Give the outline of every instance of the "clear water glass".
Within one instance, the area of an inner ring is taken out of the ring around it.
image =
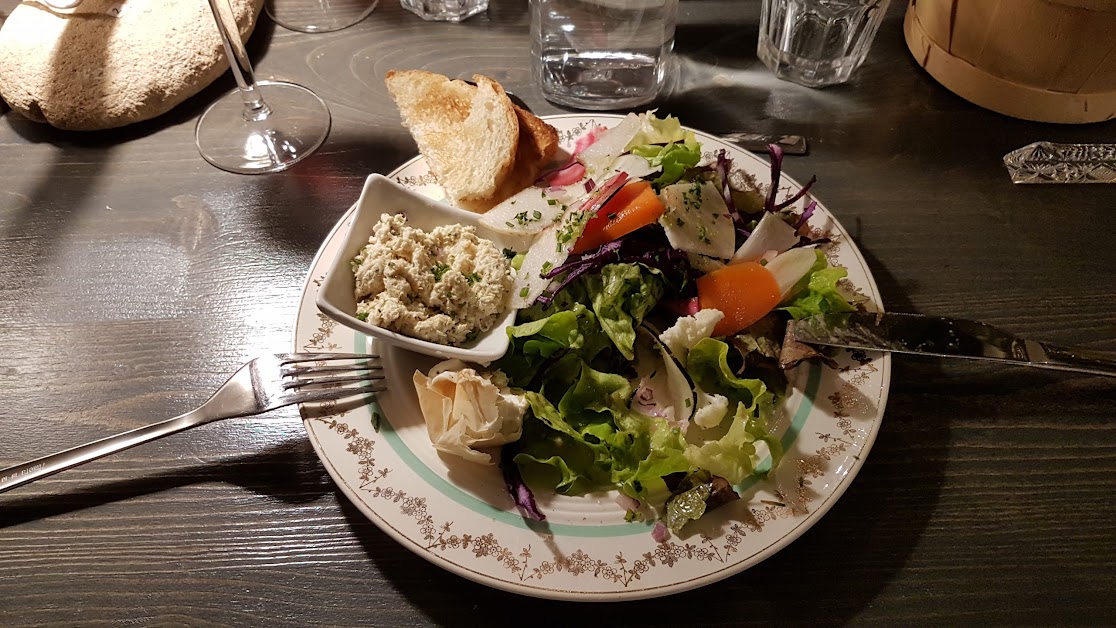
[[[651,102],[659,95],[665,84],[674,40],[679,0],[530,0],[532,71],[540,82],[544,97],[554,103],[582,109],[601,110],[634,108]]]
[[[429,21],[441,21],[458,22],[487,10],[489,4],[488,0],[401,0],[402,7]]]
[[[810,87],[822,87],[846,82],[864,60],[886,12],[890,0],[763,0],[762,4],[757,55],[777,77]]]

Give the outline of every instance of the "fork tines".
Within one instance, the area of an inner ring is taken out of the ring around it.
[[[276,354],[275,356],[283,365],[297,362],[318,361],[347,360],[364,360],[379,359],[380,356],[376,354],[332,353],[327,352],[319,353],[303,352],[301,353],[290,353]]]
[[[328,353],[294,353],[275,355],[281,366],[281,373],[284,379],[282,386],[284,390],[299,389],[320,399],[326,391],[318,386],[330,386],[337,397],[352,394],[382,392],[383,388],[375,383],[385,379],[382,365],[378,363],[379,356],[374,354]],[[288,365],[310,362],[336,361],[351,360],[353,364],[310,364],[295,366]],[[362,383],[366,385],[357,387],[343,387],[344,384]],[[308,375],[312,377],[298,377]],[[313,375],[324,375],[319,377]]]

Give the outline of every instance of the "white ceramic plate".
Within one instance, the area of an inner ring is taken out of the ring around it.
[[[789,393],[777,413],[777,429],[787,454],[770,480],[745,482],[740,500],[713,511],[686,529],[686,536],[657,544],[647,523],[627,523],[612,493],[573,498],[536,492],[547,522],[525,522],[508,496],[499,470],[439,455],[430,444],[411,381],[413,370],[432,367],[436,359],[373,343],[363,334],[338,325],[315,308],[315,299],[325,272],[338,254],[353,211],[348,212],[328,236],[311,267],[298,314],[294,337],[295,351],[372,351],[382,354],[389,388],[375,403],[356,407],[301,408],[309,438],[331,476],[358,508],[381,529],[421,557],[462,576],[493,587],[531,596],[584,601],[610,601],[667,595],[709,584],[737,573],[769,557],[805,532],[837,501],[859,469],[877,433],[887,397],[891,362],[887,354],[844,353],[836,370],[810,363],[791,370]],[[831,262],[848,268],[850,283],[868,297],[871,307],[880,308],[879,293],[863,259],[846,232],[821,205],[810,220],[811,229],[832,239],[824,249]],[[572,114],[546,118],[559,132],[562,147],[568,148],[592,127],[616,125],[621,116]],[[706,155],[725,148],[738,167],[763,182],[770,179],[767,161],[707,134],[695,131]],[[442,196],[421,158],[413,159],[388,176],[437,200]],[[784,176],[780,198],[800,187]]]

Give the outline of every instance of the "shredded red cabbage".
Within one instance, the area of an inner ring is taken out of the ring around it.
[[[728,158],[726,150],[722,149],[716,153],[716,161],[714,169],[721,182],[722,190],[722,196],[729,210],[729,216],[733,222],[738,245],[751,235],[751,231],[746,226],[748,222],[737,209],[733,199],[729,182],[729,175],[732,165],[732,160]]]
[[[739,221],[740,217],[733,200],[729,183],[729,173],[731,169],[732,160],[727,157],[727,152],[724,148],[716,152],[715,172],[721,182],[722,188],[722,196],[729,210],[734,222]]]
[[[817,177],[813,176],[799,191],[787,199],[779,203],[775,201],[778,191],[781,178],[781,170],[784,153],[781,147],[775,144],[769,144],[768,149],[771,159],[771,184],[765,199],[765,210],[769,212],[776,212],[789,206],[806,195],[811,187],[816,183]]]
[[[764,207],[765,211],[772,212],[776,211],[776,196],[779,188],[779,184],[781,176],[781,170],[784,153],[781,147],[772,143],[767,146],[770,156],[771,182],[765,200]]]
[[[665,280],[680,291],[699,275],[689,264],[689,259],[685,253],[671,247],[661,227],[656,224],[644,227],[618,239],[608,242],[596,249],[570,256],[565,263],[554,268],[541,276],[548,279],[558,279],[557,283],[538,297],[536,302],[548,306],[557,293],[584,274],[598,271],[606,265],[614,263],[638,263],[661,272]]]
[[[533,493],[523,480],[517,465],[502,450],[500,463],[506,487],[516,505],[529,517],[538,521],[545,521],[546,517],[538,508]]]
[[[802,215],[794,226],[795,229],[799,229],[807,223],[809,219],[817,208],[817,203],[815,200],[811,200],[804,209]]]

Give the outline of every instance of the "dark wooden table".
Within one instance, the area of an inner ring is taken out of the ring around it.
[[[1116,380],[968,363],[896,357],[887,416],[866,464],[841,501],[804,537],[757,567],[707,588],[665,599],[605,606],[530,600],[476,585],[418,559],[373,526],[341,496],[312,451],[295,409],[215,424],[132,450],[0,496],[0,624],[21,626],[90,621],[117,624],[346,624],[617,625],[738,624],[746,621],[918,623],[1110,623],[1116,615]],[[425,23],[386,0],[363,24],[332,34],[294,34],[263,21],[249,46],[260,75],[292,79],[316,90],[333,109],[333,131],[321,151],[285,174],[256,177],[227,174],[206,164],[193,147],[193,126],[204,106],[233,85],[229,76],[161,119],[108,133],[68,133],[31,123],[9,112],[0,123],[0,467],[183,412],[199,404],[246,358],[289,349],[296,303],[317,246],[357,195],[366,174],[389,171],[416,152],[381,82],[388,69],[422,67],[455,76],[490,74],[544,115],[562,111],[543,100],[528,70],[526,1],[495,0],[488,13],[459,25]],[[786,170],[800,181],[818,175],[817,194],[849,229],[868,260],[888,308],[979,318],[1037,338],[1116,351],[1116,186],[1012,186],[1000,161],[1004,153],[1033,141],[1116,141],[1116,122],[1063,127],[1015,120],[975,107],[940,87],[913,62],[901,37],[902,2],[893,7],[867,62],[849,85],[818,92],[775,80],[755,57],[758,2],[684,0],[678,39],[681,79],[659,109],[702,129],[798,133],[811,138],[811,156],[786,160]]]

